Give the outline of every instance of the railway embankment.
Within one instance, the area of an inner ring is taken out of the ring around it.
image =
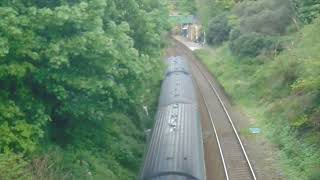
[[[233,103],[249,116],[250,126],[261,128],[261,136],[267,137],[274,147],[273,158],[278,159],[282,170],[277,172],[287,179],[319,179],[320,146],[317,121],[318,116],[315,109],[319,108],[317,93],[320,85],[316,85],[319,77],[316,68],[319,67],[318,59],[319,55],[319,45],[320,39],[313,35],[319,33],[319,22],[304,27],[299,34],[293,35],[290,37],[294,41],[285,50],[272,59],[261,63],[258,58],[240,58],[232,55],[227,44],[218,48],[207,48],[195,51],[195,53],[199,58],[217,78],[232,99]],[[258,137],[249,133],[247,129],[241,129],[242,133],[252,139]]]
[[[195,55],[201,60],[222,85],[236,107],[249,116],[250,127],[258,128],[259,134],[251,134],[247,126],[240,130],[240,134],[252,139],[262,137],[273,146],[272,157],[279,160],[281,171],[275,171],[285,179],[320,179],[320,143],[319,139],[320,115],[320,95],[319,91],[320,83],[319,64],[320,50],[319,27],[320,23],[319,14],[319,1],[313,1],[270,0],[248,1],[228,1],[196,0],[197,9],[206,34],[206,41],[211,47],[195,51]],[[261,143],[258,147],[264,147],[265,143]],[[258,142],[264,142],[259,138]]]

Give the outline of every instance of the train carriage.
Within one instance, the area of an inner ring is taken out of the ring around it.
[[[182,57],[172,57],[168,59],[168,67],[165,78],[162,85],[157,114],[155,119],[155,123],[147,152],[145,157],[141,175],[141,179],[146,180],[206,180],[203,150],[202,134],[199,115],[196,95],[190,71],[186,62]]]

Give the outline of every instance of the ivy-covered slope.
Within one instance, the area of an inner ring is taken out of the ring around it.
[[[144,136],[142,132],[145,124],[141,119],[146,118],[142,112],[142,105],[151,105],[156,97],[151,96],[158,91],[151,90],[160,80],[162,67],[160,61],[162,43],[160,35],[168,29],[166,8],[161,2],[148,0],[20,0],[14,1],[4,0],[0,2],[0,179],[10,179],[20,177],[19,172],[27,172],[26,177],[48,176],[52,179],[86,177],[83,175],[105,177],[109,175],[111,179],[123,179],[132,178],[138,170],[139,159],[142,155]],[[12,173],[7,167],[12,167],[19,169]],[[21,167],[19,161],[26,161],[25,165]],[[44,164],[41,168],[38,161]],[[54,167],[48,167],[51,162]]]

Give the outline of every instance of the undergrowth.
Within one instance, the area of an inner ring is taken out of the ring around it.
[[[319,61],[320,55],[320,37],[318,36],[320,27],[319,19],[314,24],[306,25],[301,31],[282,38],[286,45],[285,50],[279,54],[274,56],[260,56],[253,58],[240,58],[232,55],[228,47],[228,41],[223,46],[214,49],[208,48],[196,51],[196,55],[202,60],[222,84],[235,103],[243,108],[251,116],[255,118],[265,131],[272,142],[278,146],[279,150],[279,154],[284,174],[289,179],[297,180],[306,179],[319,179],[320,163],[319,117],[320,101],[320,75],[319,71],[320,65]]]

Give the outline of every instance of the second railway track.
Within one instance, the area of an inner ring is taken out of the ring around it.
[[[225,179],[230,180],[256,180],[257,178],[252,165],[250,161],[240,137],[228,111],[223,99],[219,94],[220,93],[218,88],[216,88],[214,83],[210,77],[210,75],[206,69],[194,58],[191,52],[187,50],[181,45],[177,43],[174,47],[169,54],[174,55],[180,55],[184,56],[188,61],[192,71],[193,77],[199,90],[200,96],[199,94],[200,99],[198,100],[202,101],[203,107],[207,113],[208,119],[212,127],[213,138],[215,136],[216,145],[218,148],[218,152],[220,159],[216,157],[216,161],[217,160],[221,160]],[[207,167],[207,173],[211,170]],[[209,175],[207,179],[211,179]]]

